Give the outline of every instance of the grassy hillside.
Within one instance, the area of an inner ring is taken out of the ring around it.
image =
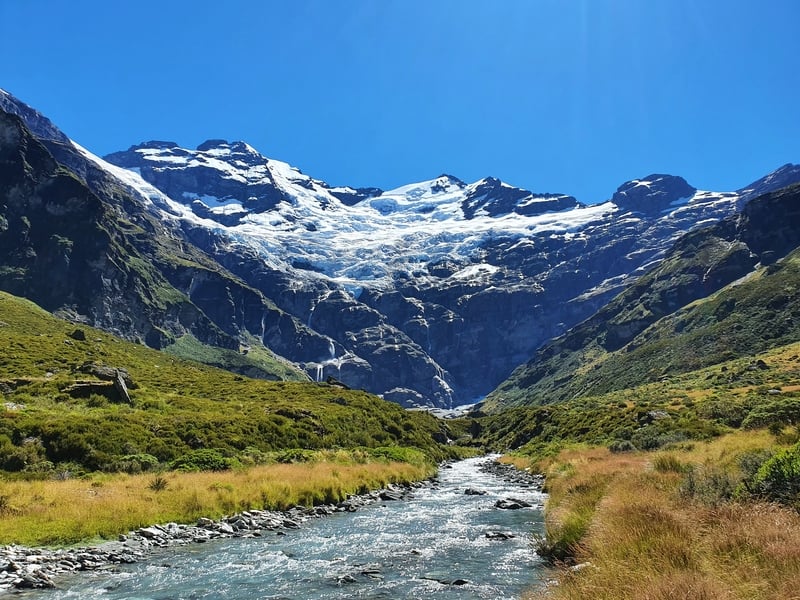
[[[162,350],[177,357],[200,362],[209,365],[253,378],[287,381],[309,381],[309,377],[293,364],[279,357],[261,344],[259,340],[252,338],[252,343],[247,347],[241,347],[239,351],[212,346],[203,343],[189,332],[175,340]]]
[[[773,436],[762,430],[730,434],[707,443],[686,444],[656,453],[613,453],[604,448],[572,448],[537,464],[546,474],[549,496],[547,508],[547,536],[537,542],[538,551],[568,560],[564,567],[555,571],[558,585],[533,591],[524,599],[571,600],[595,599],[602,600],[667,600],[681,598],[717,600],[788,600],[796,598],[800,576],[800,517],[796,509],[752,494],[747,487],[772,465],[783,452]]]
[[[619,449],[650,450],[685,441],[709,439],[736,428],[770,427],[779,429],[800,424],[800,343],[794,343],[745,358],[737,359],[703,369],[624,389],[550,405],[514,408],[478,419],[480,433],[477,439],[486,445],[509,450],[515,449],[532,456],[543,456],[575,443],[601,445]]]
[[[482,441],[515,450],[512,460],[522,467],[532,468],[546,474],[546,534],[534,540],[535,551],[555,564],[558,585],[532,591],[525,599],[652,599],[693,598],[739,600],[795,598],[800,571],[797,541],[800,529],[800,342],[630,388],[545,406],[520,407],[479,419]]]
[[[27,301],[0,292],[0,387],[3,403],[0,407],[0,469],[32,476],[91,470],[125,470],[133,472],[157,467],[212,469],[302,457],[301,449],[401,446],[416,446],[433,458],[441,458],[446,450],[438,442],[447,438],[446,425],[424,412],[410,412],[364,392],[347,390],[325,384],[254,380],[120,340],[102,331],[59,320]],[[98,367],[125,370],[131,403],[123,402],[111,383],[100,380]]]
[[[552,403],[619,390],[753,354],[800,339],[800,249],[800,187],[795,186],[753,200],[741,216],[684,236],[659,266],[642,277],[591,318],[545,346],[529,363],[520,367],[488,397],[483,410],[496,411],[508,406]]]

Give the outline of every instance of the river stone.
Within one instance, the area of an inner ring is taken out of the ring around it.
[[[160,539],[166,537],[167,533],[160,528],[156,526],[149,527],[141,528],[138,531],[139,534],[148,539]]]
[[[383,490],[380,494],[380,499],[384,501],[400,501],[403,497],[402,493],[394,491],[388,490]]]
[[[217,523],[216,530],[219,532],[224,534],[233,535],[235,532],[233,527],[229,524],[224,522]]]
[[[517,537],[513,533],[509,532],[495,531],[490,531],[485,533],[485,537],[488,539],[492,539],[503,540],[511,539]]]
[[[36,572],[23,575],[21,579],[15,585],[16,588],[21,589],[50,589],[55,588],[55,585],[49,577],[43,573]]]
[[[514,510],[531,507],[532,505],[525,501],[517,499],[511,498],[505,499],[497,500],[495,504],[496,508],[508,510]]]

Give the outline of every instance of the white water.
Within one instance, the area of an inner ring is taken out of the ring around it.
[[[416,490],[410,500],[377,503],[353,513],[342,513],[306,522],[300,529],[287,531],[285,536],[266,531],[262,538],[224,540],[168,550],[145,562],[99,573],[84,573],[59,580],[57,590],[19,594],[20,598],[143,599],[153,600],[248,599],[294,600],[367,598],[372,599],[517,599],[525,589],[539,585],[544,567],[530,546],[530,533],[542,530],[541,492],[511,484],[477,468],[485,458],[462,461],[441,470],[439,481]],[[534,504],[534,508],[518,510],[494,509],[496,499],[518,497]],[[510,532],[516,537],[504,540],[488,539],[485,533],[494,531]],[[483,496],[464,495],[467,486],[487,491]],[[440,583],[460,579],[469,582],[462,585]]]

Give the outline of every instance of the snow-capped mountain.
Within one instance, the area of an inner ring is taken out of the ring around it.
[[[117,292],[115,307],[81,308],[73,300],[67,307],[82,318],[162,348],[185,328],[203,341],[219,342],[226,335],[260,342],[319,380],[332,376],[350,386],[366,389],[406,405],[449,407],[479,399],[530,357],[541,344],[591,315],[615,293],[656,262],[682,233],[734,213],[752,196],[800,179],[800,167],[788,165],[737,192],[698,191],[678,176],[652,175],[623,184],[610,199],[582,204],[569,195],[529,192],[489,177],[469,184],[449,175],[392,189],[332,187],[281,161],[266,158],[245,142],[208,141],[192,151],[166,141],[145,143],[100,159],[71,141],[43,116],[6,94],[0,92],[0,109],[19,116],[50,153],[110,206],[124,226],[120,235],[130,236],[153,267],[186,301],[167,310],[166,319],[126,313],[145,309],[125,306],[123,292]],[[148,230],[159,242],[156,250],[128,222]],[[100,284],[116,290],[115,276],[103,271]],[[167,259],[168,253],[191,253],[191,261]],[[154,303],[143,303],[152,314]]]
[[[541,344],[589,315],[617,290],[656,261],[675,239],[692,227],[709,224],[737,210],[757,189],[723,193],[697,190],[678,176],[653,175],[621,185],[609,201],[585,205],[569,195],[527,192],[490,177],[468,184],[449,174],[390,190],[332,187],[283,162],[264,157],[246,143],[212,140],[191,151],[167,142],[149,142],[106,157],[107,161],[136,172],[172,199],[169,210],[183,222],[191,237],[230,269],[331,341],[328,355],[301,357],[312,377],[333,376],[405,403],[447,405],[473,400],[483,394]],[[800,178],[796,167],[790,176]]]

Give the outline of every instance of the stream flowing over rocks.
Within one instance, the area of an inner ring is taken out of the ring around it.
[[[142,528],[115,541],[90,548],[51,550],[12,546],[0,548],[0,595],[13,594],[15,598],[178,599],[261,599],[429,598],[490,599],[515,598],[541,580],[545,567],[530,545],[530,535],[543,529],[541,478],[495,462],[494,457],[480,457],[443,465],[434,481],[407,487],[395,486],[350,499],[337,505],[293,509],[287,512],[249,511],[217,521],[202,519],[195,525],[166,524]]]

